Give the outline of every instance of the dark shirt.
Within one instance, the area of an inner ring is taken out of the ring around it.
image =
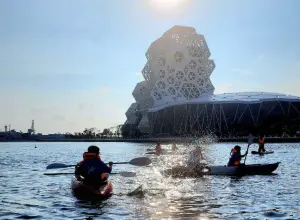
[[[85,178],[85,182],[100,182],[102,181],[101,176],[102,173],[111,173],[111,168],[106,165],[103,161],[95,159],[96,160],[85,160],[80,163],[76,166],[75,173],[75,175],[80,175]]]
[[[241,153],[236,152],[234,153],[232,153],[232,154],[227,165],[228,166],[234,166],[234,162],[240,160],[244,155],[239,154]]]

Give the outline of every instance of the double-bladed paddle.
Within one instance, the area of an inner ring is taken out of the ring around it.
[[[253,143],[253,138],[251,134],[250,134],[248,138],[248,145],[246,153],[247,152],[248,153],[249,146]],[[247,156],[246,154],[244,161],[244,165],[245,164]]]
[[[150,164],[151,164],[151,160],[149,158],[145,157],[141,157],[133,159],[131,161],[127,162],[117,162],[112,164],[129,164],[137,166],[146,166]],[[61,163],[54,163],[49,165],[45,168],[48,169],[64,168],[76,166],[77,165],[68,165]]]
[[[136,173],[135,172],[131,172],[123,171],[125,172],[114,173],[110,173],[110,175],[120,175],[124,177],[135,177],[136,175]],[[44,175],[52,176],[61,175],[72,175],[70,174],[74,175],[74,172],[70,173],[72,172],[68,173],[44,173]]]

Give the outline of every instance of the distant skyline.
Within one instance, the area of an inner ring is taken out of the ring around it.
[[[215,88],[215,93],[251,91],[277,92],[300,96],[300,17],[299,13],[300,1],[296,0],[281,1],[263,0],[229,0],[225,1],[213,0],[112,0],[108,1],[48,0],[43,1],[35,0],[1,0],[0,5],[0,121],[0,129],[4,130],[5,124],[24,132],[31,126],[31,120],[35,120],[36,131],[44,133],[65,132],[74,132],[93,127],[101,129],[124,123],[126,119],[125,112],[134,100],[132,92],[136,84],[142,80],[141,72],[146,62],[145,54],[150,44],[175,25],[194,27],[198,33],[204,35],[216,66],[211,78]]]

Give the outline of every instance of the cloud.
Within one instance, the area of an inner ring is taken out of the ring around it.
[[[252,74],[252,71],[248,69],[240,69],[236,68],[231,70],[234,72],[236,72],[241,74],[248,75]]]

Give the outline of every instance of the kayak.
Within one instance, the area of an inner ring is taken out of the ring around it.
[[[229,167],[225,166],[212,166],[204,167],[207,169],[206,174],[207,175],[235,175],[239,176],[246,175],[266,175],[270,174],[278,168],[280,162],[276,162],[278,163],[266,164],[252,164],[241,166],[233,166]]]
[[[72,179],[71,186],[72,192],[74,196],[80,199],[84,199],[93,200],[93,199],[102,200],[109,198],[112,194],[113,190],[113,186],[111,182],[109,181],[104,182],[100,187],[96,187],[90,186],[83,184],[83,182],[76,179],[76,177],[73,177]]]
[[[266,164],[253,164],[242,166],[204,166],[198,168],[193,171],[186,167],[180,166],[182,167],[177,167],[170,169],[164,171],[164,174],[168,176],[177,177],[199,177],[205,175],[221,175],[234,176],[255,175],[266,175],[270,174],[278,168],[280,162],[276,162],[278,163]]]
[[[258,155],[271,154],[275,152],[273,151],[269,151],[261,152],[255,151],[251,151],[252,154],[260,154]]]

